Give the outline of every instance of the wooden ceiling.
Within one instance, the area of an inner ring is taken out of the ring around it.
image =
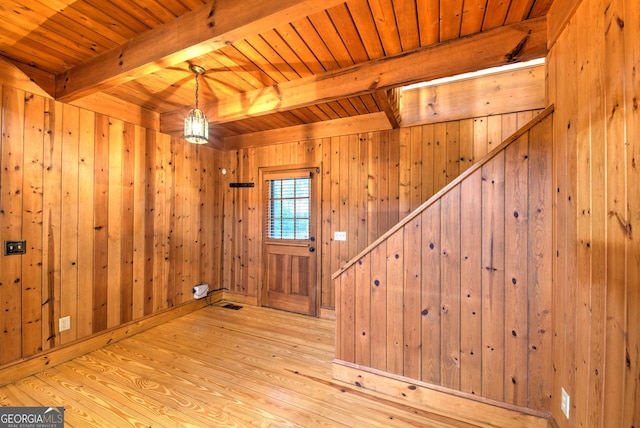
[[[180,135],[183,118],[195,102],[195,80],[188,64],[202,65],[207,71],[200,81],[199,103],[211,123],[211,139],[214,143],[235,135],[374,113],[385,112],[391,121],[395,119],[393,89],[403,85],[546,55],[546,14],[554,0],[136,0],[0,0],[0,56],[17,65],[54,98],[68,102],[101,92],[160,114],[160,131]]]

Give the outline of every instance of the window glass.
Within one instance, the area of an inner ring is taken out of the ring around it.
[[[310,202],[311,178],[290,178],[286,179],[268,180],[268,186],[267,229],[267,237],[271,239],[283,239],[294,240],[309,239],[310,232]]]

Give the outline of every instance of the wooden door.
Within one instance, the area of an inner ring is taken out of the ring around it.
[[[318,256],[317,245],[318,217],[319,175],[316,167],[301,167],[287,170],[267,171],[262,173],[263,243],[261,301],[262,305],[308,315],[316,315],[317,311],[318,272]]]

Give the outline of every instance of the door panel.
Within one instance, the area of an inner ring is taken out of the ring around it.
[[[318,208],[317,204],[318,188],[316,168],[304,168],[265,172],[262,179],[263,211],[265,228],[263,240],[261,305],[308,315],[317,315],[318,270],[318,254],[315,250]],[[293,180],[295,179],[310,180],[310,192],[302,192],[302,204],[295,200],[295,195],[289,198],[283,190],[286,186],[281,183],[273,184],[279,180]],[[291,232],[286,226],[295,224],[296,232]],[[289,208],[287,212],[281,207],[300,207],[305,207],[300,210]],[[297,229],[300,224],[305,228],[300,234]]]
[[[265,305],[304,314],[315,315],[316,311],[315,262],[315,253],[309,252],[308,247],[291,245],[265,244]]]

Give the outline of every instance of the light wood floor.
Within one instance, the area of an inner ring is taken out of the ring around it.
[[[446,416],[414,409],[388,398],[331,379],[331,361],[334,355],[334,322],[296,315],[285,312],[248,306],[235,310],[225,308],[219,303],[22,380],[0,388],[0,406],[65,406],[65,424],[70,427],[177,427],[256,426],[293,427],[390,427],[413,426],[436,427],[469,427]]]

